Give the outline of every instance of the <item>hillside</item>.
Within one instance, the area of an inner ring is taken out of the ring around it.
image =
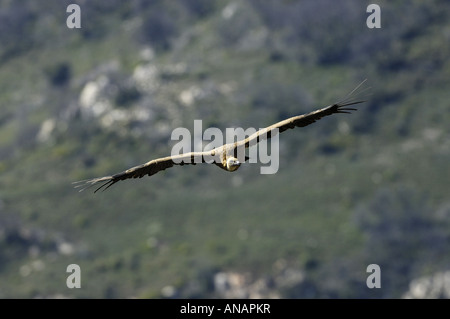
[[[449,271],[450,209],[449,187],[450,123],[450,3],[446,1],[380,1],[382,28],[370,30],[366,25],[368,1],[233,1],[217,0],[161,1],[80,1],[82,28],[68,29],[66,7],[74,1],[12,1],[0,0],[0,298],[159,298],[272,297],[291,298],[398,298],[406,296],[414,279],[431,277]],[[170,140],[173,129],[184,126],[192,132],[195,118],[203,120],[203,128],[260,127],[337,102],[366,77],[371,88],[370,98],[353,114],[332,115],[310,126],[287,131],[280,136],[280,168],[275,175],[260,175],[260,164],[242,165],[238,172],[228,173],[210,165],[176,167],[143,179],[120,182],[103,193],[77,192],[71,182],[118,172],[158,157],[169,155],[175,141]],[[366,283],[368,264],[380,265],[382,289],[368,289]],[[66,284],[68,264],[78,264],[81,269],[81,289],[68,289]]]

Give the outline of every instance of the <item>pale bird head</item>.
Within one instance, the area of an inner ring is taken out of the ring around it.
[[[238,159],[234,157],[229,157],[226,162],[228,172],[229,171],[233,171],[237,170],[240,166],[241,164]]]

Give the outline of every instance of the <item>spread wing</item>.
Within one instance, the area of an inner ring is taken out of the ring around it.
[[[100,185],[94,192],[94,193],[101,189],[105,190],[119,181],[134,178],[141,178],[146,175],[150,176],[175,165],[181,165],[190,164],[194,165],[198,163],[204,163],[207,156],[211,156],[211,151],[207,152],[194,152],[161,158],[155,159],[141,165],[133,167],[125,171],[109,176],[102,177],[75,182],[72,184],[76,184],[75,188],[80,188],[80,192],[93,186]]]
[[[366,93],[369,87],[359,90],[366,81],[365,79],[342,100],[336,103],[309,113],[293,117],[287,119],[260,130],[251,135],[247,138],[237,143],[237,147],[245,146],[245,148],[254,145],[260,141],[271,137],[273,131],[277,128],[279,133],[286,131],[287,129],[291,129],[297,127],[303,127],[311,124],[326,116],[338,113],[351,113],[351,111],[356,111],[356,108],[350,108],[349,106],[365,102],[365,100],[360,99],[362,93]]]
[[[93,186],[98,186],[94,193],[101,189],[105,190],[119,181],[132,178],[141,178],[146,175],[150,176],[168,168],[178,165],[202,163],[213,163],[220,166],[220,161],[217,161],[217,157],[224,152],[229,153],[236,153],[238,147],[246,146],[246,148],[257,143],[263,139],[270,138],[273,130],[277,129],[280,133],[288,129],[296,127],[303,127],[313,123],[325,116],[337,113],[348,113],[357,109],[348,107],[349,106],[365,102],[357,97],[369,88],[364,89],[355,94],[360,88],[366,80],[364,80],[341,101],[321,109],[306,114],[293,117],[279,122],[255,133],[243,140],[236,143],[224,145],[211,151],[203,152],[194,152],[156,159],[113,175],[75,182],[76,186],[74,186],[82,191]],[[216,161],[205,160],[205,158],[210,159],[214,158]]]

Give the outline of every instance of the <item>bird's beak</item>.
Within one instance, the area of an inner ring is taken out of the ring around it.
[[[234,164],[235,166],[239,166],[242,164],[238,161],[235,161]]]

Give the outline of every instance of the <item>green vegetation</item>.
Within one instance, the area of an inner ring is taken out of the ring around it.
[[[450,238],[449,203],[450,114],[447,109],[450,98],[450,6],[448,1],[381,1],[382,29],[369,29],[365,26],[367,3],[359,1],[231,1],[219,0],[159,1],[90,1],[81,5],[82,29],[68,29],[65,24],[67,2],[0,1],[0,298],[68,297],[73,298],[161,298],[163,287],[174,286],[178,297],[222,297],[214,288],[213,279],[217,272],[249,273],[254,280],[274,275],[281,262],[304,273],[305,280],[276,292],[283,298],[377,298],[402,297],[412,279],[448,269],[450,255],[446,254]],[[365,77],[373,91],[369,99],[355,114],[331,116],[306,128],[289,131],[280,136],[280,169],[275,175],[260,175],[259,164],[244,165],[234,175],[208,165],[169,169],[149,178],[120,182],[103,193],[77,192],[70,183],[78,180],[112,174],[171,152],[171,130],[180,126],[193,129],[193,119],[202,119],[204,125],[222,128],[237,126],[260,128],[286,118],[338,101]],[[66,267],[74,262],[82,268],[82,289],[66,288]],[[382,289],[366,288],[366,267],[373,262],[382,268]]]

